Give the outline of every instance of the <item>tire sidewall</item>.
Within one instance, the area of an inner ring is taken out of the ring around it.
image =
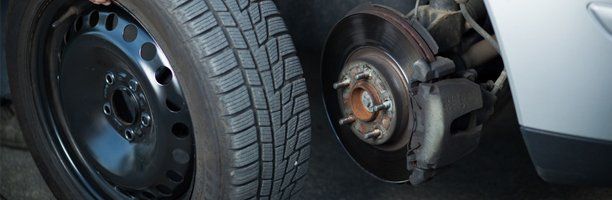
[[[28,146],[36,148],[30,148],[30,152],[49,187],[58,199],[67,199],[71,197],[86,197],[87,190],[82,185],[78,184],[76,178],[69,175],[64,166],[69,165],[58,158],[59,154],[51,141],[50,131],[44,123],[44,119],[39,112],[35,92],[37,89],[34,82],[31,77],[32,70],[36,67],[33,60],[36,60],[32,56],[35,43],[34,37],[37,23],[40,19],[35,14],[46,5],[46,1],[11,1],[9,6],[7,36],[7,59],[9,78],[11,93],[19,121],[21,127],[28,127],[21,129]]]
[[[133,0],[115,0],[115,2],[123,7],[135,16],[156,41],[167,56],[181,85],[192,120],[196,154],[195,165],[195,175],[191,199],[226,199],[225,195],[230,188],[223,188],[230,182],[229,171],[231,161],[229,160],[230,156],[224,148],[229,147],[229,138],[222,136],[231,128],[221,120],[222,111],[219,98],[214,92],[213,83],[203,74],[199,74],[207,67],[205,63],[195,59],[199,56],[194,53],[198,50],[190,48],[188,36],[178,20],[168,9],[170,5],[163,1]]]

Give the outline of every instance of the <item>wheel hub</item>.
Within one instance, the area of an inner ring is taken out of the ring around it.
[[[114,72],[110,71],[106,73],[104,81],[105,85],[104,92],[104,103],[102,111],[107,117],[107,119],[123,138],[130,142],[140,138],[146,133],[152,131],[148,127],[151,122],[150,110],[149,107],[147,97],[145,96],[144,91],[141,87],[136,78],[125,72]]]
[[[370,63],[364,61],[356,60],[345,65],[340,75],[341,82],[336,83],[339,94],[339,101],[345,118],[339,120],[340,124],[350,126],[354,134],[363,141],[369,144],[375,145],[379,145],[388,141],[392,135],[393,131],[392,123],[395,122],[394,98],[390,86],[380,72]],[[339,88],[342,82],[348,82],[349,84]]]

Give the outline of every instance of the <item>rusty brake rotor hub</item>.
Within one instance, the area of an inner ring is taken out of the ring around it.
[[[407,89],[395,87],[386,79],[390,78],[398,80],[404,79],[398,71],[388,69],[397,68],[396,62],[382,51],[374,48],[361,48],[353,53],[348,59],[339,76],[340,81],[332,85],[337,89],[341,109],[344,117],[338,121],[339,124],[349,126],[354,134],[360,139],[365,142],[372,145],[380,145],[389,141],[394,131],[398,113],[395,107],[403,102],[396,102],[394,94],[407,94]],[[399,81],[400,85],[405,85],[407,81]],[[385,74],[389,74],[393,77],[386,77]],[[394,91],[396,90],[406,90],[404,91]]]

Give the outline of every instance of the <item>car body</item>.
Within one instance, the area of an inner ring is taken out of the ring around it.
[[[533,1],[494,1],[488,0],[486,4],[498,37],[512,92],[519,121],[522,127],[523,136],[539,174],[546,180],[564,183],[610,183],[612,176],[608,171],[612,166],[612,160],[608,155],[612,150],[612,104],[612,94],[606,89],[611,85],[610,81],[612,58],[607,52],[612,52],[612,36],[610,30],[611,1],[599,1],[581,0],[560,2],[551,0]],[[548,10],[543,13],[542,8]]]

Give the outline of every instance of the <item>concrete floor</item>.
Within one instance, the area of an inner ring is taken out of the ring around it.
[[[509,98],[505,101],[500,101],[496,108],[497,112],[485,127],[479,148],[462,160],[443,170],[432,180],[420,186],[415,186],[384,183],[364,173],[344,152],[324,120],[317,90],[319,80],[310,79],[310,87],[313,121],[312,157],[310,161],[310,169],[306,184],[301,194],[303,199],[612,199],[612,188],[603,188],[568,186],[549,184],[541,180],[534,170],[520,135],[513,105]],[[10,200],[33,199],[54,199],[39,174],[29,153],[25,150],[12,147],[0,147],[0,196]],[[316,77],[317,61],[312,57],[302,56],[308,77]]]

